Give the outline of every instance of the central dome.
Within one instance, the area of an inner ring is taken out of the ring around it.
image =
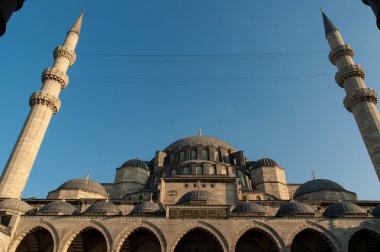
[[[188,146],[193,147],[195,147],[199,145],[206,146],[213,146],[217,148],[221,147],[227,149],[229,149],[235,151],[237,150],[234,147],[227,143],[223,140],[213,137],[205,136],[192,136],[190,137],[186,137],[178,140],[174,142],[168,146],[164,149],[164,152],[171,150],[173,150],[183,148]]]

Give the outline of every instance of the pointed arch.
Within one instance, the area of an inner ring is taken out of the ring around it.
[[[58,251],[59,241],[58,233],[52,224],[46,221],[38,221],[33,223],[32,223],[24,227],[18,232],[14,235],[10,243],[8,250],[10,252],[15,252],[25,237],[26,237],[30,234],[39,230],[44,230],[51,236],[53,244],[52,245],[53,249],[51,251],[57,252]]]
[[[283,240],[279,234],[273,229],[269,226],[263,223],[256,221],[254,221],[254,222],[246,224],[241,227],[235,232],[231,241],[230,247],[229,251],[233,252],[236,250],[236,246],[240,238],[245,234],[251,230],[257,230],[271,238],[275,243],[278,249],[278,251],[284,251],[285,245]]]
[[[90,229],[93,229],[101,233],[105,239],[107,251],[111,252],[112,237],[111,236],[106,227],[100,223],[95,221],[91,221],[78,225],[67,232],[63,237],[61,241],[59,251],[66,252],[69,248],[72,243],[77,236],[80,233]]]
[[[360,227],[354,231],[351,235],[347,242],[348,242],[347,247],[347,251],[350,252],[362,251],[369,252],[375,252],[380,251],[380,234],[372,229],[364,227]]]
[[[160,243],[162,252],[166,251],[167,244],[163,234],[162,233],[159,228],[152,224],[152,223],[144,221],[138,221],[140,222],[136,222],[133,224],[128,226],[119,233],[115,239],[112,251],[116,251],[116,252],[120,251],[121,247],[122,247],[124,242],[130,234],[131,234],[137,230],[142,229],[148,230],[150,232],[155,235],[158,240]]]
[[[298,235],[304,231],[309,231],[314,232],[321,235],[325,238],[326,238],[326,241],[334,252],[338,252],[342,251],[342,246],[338,239],[329,231],[325,228],[315,223],[311,222],[305,222],[294,227],[289,233],[286,239],[286,248],[290,251],[294,240],[296,237]]]
[[[200,221],[196,222],[195,222],[185,225],[185,226],[171,242],[169,246],[167,251],[174,251],[174,250],[181,239],[189,232],[194,229],[198,228],[203,230],[211,234],[219,243],[223,251],[226,252],[228,251],[228,244],[224,236],[212,225],[206,222]]]

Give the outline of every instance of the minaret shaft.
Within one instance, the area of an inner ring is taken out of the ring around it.
[[[58,112],[61,104],[59,98],[59,94],[67,85],[69,80],[66,74],[67,68],[74,63],[76,56],[74,50],[78,41],[83,15],[82,13],[69,32],[63,45],[56,48],[54,52],[54,62],[53,67],[45,69],[41,77],[43,83],[41,90],[34,93],[30,97],[29,102],[31,109],[20,134],[14,147],[1,177],[0,188],[0,197],[5,198],[19,198],[23,191],[36,158],[40,147],[52,116]]]
[[[348,111],[353,113],[355,119],[379,179],[380,181],[380,117],[377,106],[377,95],[374,90],[367,87],[364,81],[365,75],[364,70],[361,66],[354,63],[353,57],[354,53],[351,47],[345,44],[340,33],[326,16],[323,12],[322,12],[325,23],[326,38],[329,44],[331,51],[329,56],[331,63],[337,66],[338,71],[335,77],[336,81],[340,87],[344,88],[346,95],[344,101],[344,105]],[[326,29],[326,22],[328,27],[334,27],[330,30]]]

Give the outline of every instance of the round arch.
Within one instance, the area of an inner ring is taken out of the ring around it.
[[[342,247],[340,243],[336,237],[329,231],[325,228],[315,223],[310,222],[306,222],[298,225],[291,230],[288,235],[286,239],[286,249],[291,250],[291,247],[295,237],[303,231],[309,230],[308,229],[321,234],[322,235],[327,238],[327,241],[332,248],[334,252],[337,252],[342,251]]]
[[[25,237],[32,232],[41,229],[45,230],[51,235],[53,242],[53,251],[56,252],[58,251],[58,247],[59,241],[58,233],[57,231],[52,224],[46,221],[39,221],[28,225],[24,227],[18,232],[15,234],[10,243],[8,250],[10,252],[15,252],[17,248]]]
[[[355,231],[351,233],[350,237],[347,241],[347,251],[349,252],[362,251],[371,252],[375,252],[380,250],[380,234],[376,231],[370,228],[364,227],[360,227],[356,229],[355,230]]]
[[[174,251],[175,248],[179,242],[186,234],[192,230],[197,228],[202,229],[207,232],[214,236],[219,243],[223,251],[226,252],[228,251],[228,244],[225,238],[215,227],[208,223],[201,221],[197,221],[199,222],[194,222],[186,225],[171,242],[168,248],[168,251]]]
[[[243,235],[251,230],[257,230],[267,235],[274,241],[279,251],[284,251],[285,246],[284,242],[278,233],[269,226],[265,224],[260,222],[254,221],[254,222],[246,224],[239,228],[235,233],[232,238],[230,247],[229,251],[234,252],[235,252],[236,248],[236,246],[239,240]]]
[[[69,248],[71,244],[78,234],[87,229],[94,229],[100,232],[103,236],[106,242],[107,252],[111,252],[111,248],[112,240],[111,236],[106,227],[100,223],[94,221],[90,221],[79,225],[73,228],[66,233],[63,237],[61,241],[59,251],[66,252]]]
[[[141,229],[145,229],[153,233],[159,241],[161,246],[161,250],[162,252],[166,251],[166,247],[167,245],[164,236],[158,227],[157,227],[151,223],[144,221],[140,221],[128,226],[119,233],[115,239],[112,251],[120,251],[121,248],[126,238],[131,234],[137,230]]]

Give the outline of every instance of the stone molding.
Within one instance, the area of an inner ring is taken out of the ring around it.
[[[56,114],[59,110],[61,106],[61,103],[59,99],[51,95],[47,92],[42,90],[43,91],[38,91],[33,93],[30,97],[29,102],[30,107],[32,107],[36,104],[38,104],[45,105],[51,109],[53,114]]]
[[[70,66],[73,65],[76,59],[76,54],[74,50],[71,50],[71,49],[64,45],[59,45],[61,46],[56,47],[53,54],[55,60],[59,57],[65,57],[70,62]]]
[[[348,78],[355,77],[359,77],[363,79],[365,78],[365,74],[364,69],[363,67],[357,64],[352,64],[354,65],[348,65],[344,67],[337,72],[335,76],[335,79],[338,85],[343,88],[344,83]]]
[[[354,56],[354,52],[350,45],[346,44],[347,45],[339,45],[332,49],[330,53],[329,54],[329,58],[330,62],[334,65],[336,65],[336,63],[337,59],[343,56],[348,56],[352,57]]]
[[[61,84],[61,89],[64,90],[69,82],[69,78],[66,73],[63,72],[56,68],[48,68],[44,70],[41,76],[42,83],[43,82],[45,82],[47,80],[52,80],[56,81]]]
[[[370,88],[360,88],[362,89],[357,89],[352,92],[345,97],[343,101],[345,108],[350,112],[352,112],[353,108],[359,104],[364,103],[371,102],[375,104],[377,104],[378,99],[377,96],[376,91]]]

